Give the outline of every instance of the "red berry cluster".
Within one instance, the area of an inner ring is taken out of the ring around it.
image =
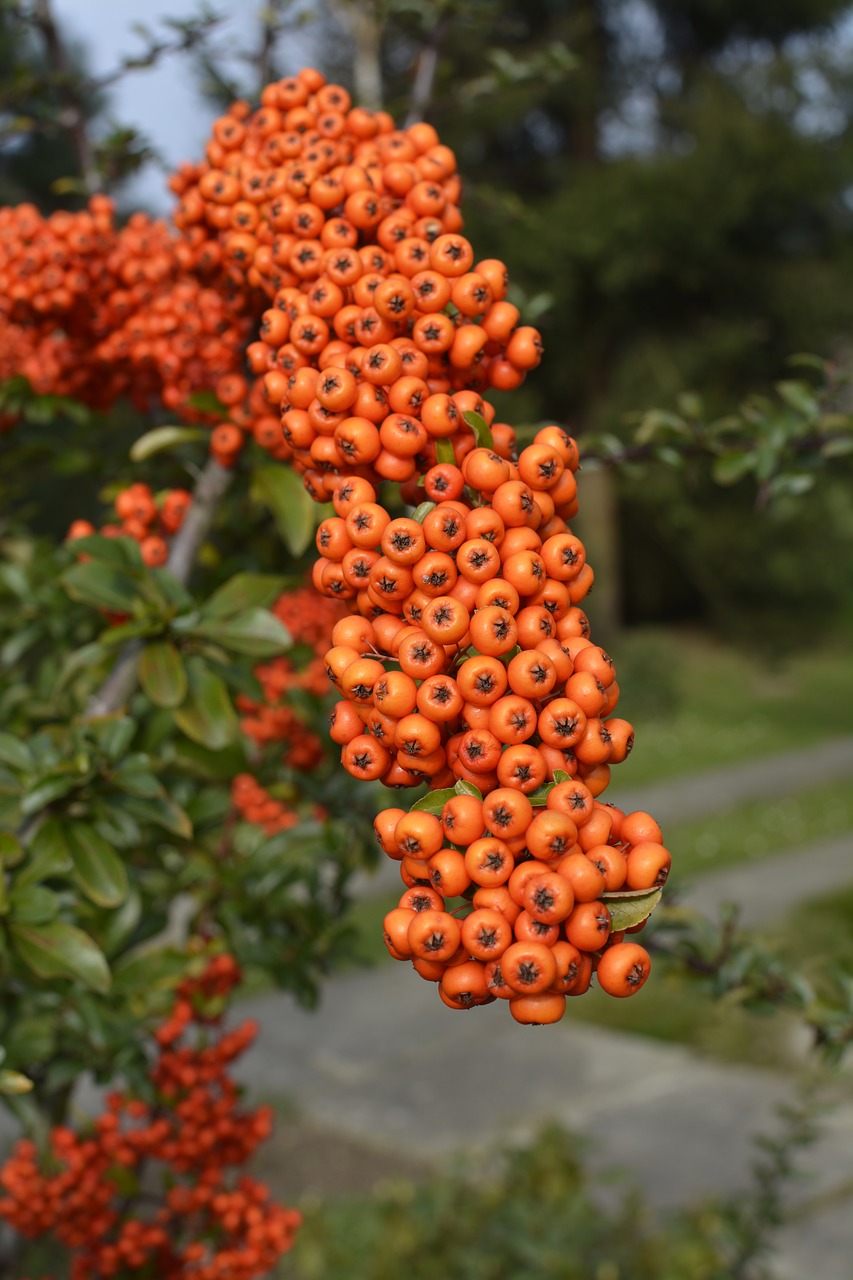
[[[21,1234],[33,1238],[50,1233],[70,1251],[70,1280],[104,1280],[119,1276],[144,1280],[154,1275],[165,1280],[249,1280],[266,1274],[292,1243],[301,1218],[297,1211],[270,1202],[267,1189],[245,1176],[229,1184],[224,1171],[229,1165],[243,1165],[270,1130],[271,1110],[240,1111],[237,1088],[227,1072],[232,1062],[249,1046],[257,1031],[251,1022],[211,1039],[202,1030],[219,1022],[225,1001],[241,973],[231,956],[219,955],[211,959],[202,975],[181,985],[171,1016],[156,1032],[158,1054],[150,1073],[154,1102],[115,1092],[88,1135],[59,1127],[51,1134],[51,1159],[45,1168],[32,1141],[21,1141],[0,1171],[0,1216]],[[145,1196],[136,1200],[144,1171]],[[185,1039],[194,1026],[197,1034],[191,1043]],[[159,1186],[155,1205],[151,1207],[154,1186]]]

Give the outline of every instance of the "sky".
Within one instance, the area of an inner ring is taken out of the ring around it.
[[[139,128],[163,156],[170,167],[201,156],[216,109],[199,97],[183,55],[164,56],[155,68],[128,73],[109,91],[109,114],[115,121]],[[168,35],[157,20],[162,16],[185,19],[199,12],[200,0],[54,0],[54,11],[65,32],[85,47],[89,69],[98,76],[112,71],[123,54],[138,54],[146,47],[132,28],[140,22],[159,34]],[[235,48],[254,39],[255,17],[263,6],[260,0],[208,0],[212,9],[227,16],[216,39],[226,47]],[[173,203],[165,184],[165,176],[151,164],[144,172],[122,189],[123,203],[143,205],[161,213]],[[310,60],[310,37],[301,36],[295,68]]]

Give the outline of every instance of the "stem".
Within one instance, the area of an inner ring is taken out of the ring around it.
[[[53,13],[50,0],[35,0],[34,18],[44,40],[48,62],[56,78],[56,83],[64,104],[59,123],[66,127],[71,138],[77,157],[82,183],[87,194],[92,195],[100,189],[101,181],[95,161],[95,154],[78,85]]]

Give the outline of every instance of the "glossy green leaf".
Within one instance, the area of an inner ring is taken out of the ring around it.
[[[126,868],[122,860],[112,847],[91,825],[80,821],[67,824],[66,833],[73,864],[73,877],[78,886],[89,900],[102,907],[110,908],[118,906],[125,900],[128,890],[128,881]]]
[[[456,783],[453,789],[456,794],[461,795],[469,795],[479,800],[483,800],[482,792],[473,784],[463,779],[459,779]]]
[[[94,990],[105,994],[109,989],[111,980],[109,968],[104,954],[89,935],[78,928],[62,921],[55,921],[41,926],[10,924],[9,931],[16,952],[25,965],[38,976],[45,979],[60,978],[77,980]]]
[[[226,619],[240,615],[250,609],[267,609],[275,602],[285,588],[286,577],[264,574],[240,573],[233,577],[216,591],[202,606],[201,614],[204,619]]]
[[[416,507],[412,514],[412,518],[419,523],[423,523],[425,517],[438,505],[433,501],[424,501]]]
[[[64,661],[56,680],[54,688],[57,692],[64,688],[73,678],[83,672],[89,672],[106,657],[106,651],[100,642],[91,642],[72,652]]]
[[[180,706],[187,694],[188,684],[186,670],[180,653],[175,644],[168,640],[156,640],[146,644],[140,655],[138,667],[139,678],[142,689],[154,704],[161,707],[172,708]]]
[[[0,831],[0,867],[4,866],[8,868],[17,866],[23,859],[25,852],[23,847],[16,834],[10,831]]]
[[[220,677],[212,673],[202,660],[194,658],[187,663],[189,685],[187,697],[182,706],[175,711],[175,721],[185,734],[195,741],[214,750],[224,747],[235,738],[238,727],[237,716],[226,685]]]
[[[601,897],[610,911],[612,932],[630,928],[646,920],[660,900],[662,895],[660,888],[649,890],[604,892]]]
[[[293,468],[281,466],[265,466],[257,469],[253,475],[251,489],[252,497],[265,504],[270,511],[285,545],[294,557],[305,553],[313,540],[316,516],[315,505],[304,487],[298,474]]]
[[[141,571],[144,567],[139,544],[133,537],[110,537],[95,534],[76,539],[69,545],[75,555],[83,554],[89,559],[122,569],[133,571]]]
[[[194,628],[192,634],[204,637],[229,650],[259,658],[267,658],[279,655],[291,647],[292,640],[287,628],[275,615],[263,608],[250,608],[237,618],[205,620]]]
[[[444,464],[455,465],[455,455],[453,446],[450,440],[446,438],[440,438],[435,441],[436,456],[438,464]]]
[[[54,801],[67,795],[82,784],[84,779],[70,772],[46,777],[41,779],[25,792],[21,802],[21,812],[26,816],[36,813]]]
[[[0,763],[6,764],[16,771],[27,772],[35,766],[32,754],[28,747],[22,740],[7,732],[0,732]]]
[[[458,794],[455,787],[430,791],[423,797],[412,805],[410,811],[417,811],[426,812],[437,816],[441,814],[444,805]]]
[[[192,824],[185,811],[165,794],[155,798],[150,798],[127,794],[124,800],[124,808],[135,818],[141,821],[151,823],[179,837],[188,838],[192,837]]]
[[[33,1089],[33,1082],[19,1071],[3,1068],[0,1071],[0,1094],[12,1095],[28,1093]]]
[[[110,565],[92,561],[75,565],[64,573],[60,580],[72,598],[86,604],[111,611],[130,612],[138,593],[138,586],[128,574]]]
[[[59,912],[60,900],[57,894],[41,885],[31,884],[21,887],[16,886],[9,895],[9,915],[14,922],[22,924],[44,924],[55,919]]]
[[[48,817],[41,824],[29,842],[27,862],[15,877],[16,888],[66,874],[71,870],[71,853],[66,834],[67,824],[58,818]]]
[[[209,432],[203,428],[174,425],[164,425],[150,430],[135,441],[130,451],[130,459],[135,462],[143,461],[157,454],[182,444],[197,443],[208,438]]]
[[[712,469],[713,477],[718,484],[725,485],[735,484],[755,467],[755,455],[751,452],[737,450],[722,455],[715,459]]]
[[[494,450],[494,443],[491,429],[483,417],[475,411],[469,410],[462,415],[465,422],[473,432],[478,446]]]

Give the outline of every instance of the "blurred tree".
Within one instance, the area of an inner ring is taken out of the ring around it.
[[[430,100],[420,104],[457,152],[467,181],[466,222],[476,243],[512,263],[514,277],[538,307],[547,352],[541,374],[512,399],[511,413],[533,421],[555,411],[578,431],[626,433],[626,414],[642,405],[670,403],[687,387],[700,393],[711,412],[729,410],[744,391],[782,375],[788,354],[803,349],[830,352],[850,330],[853,302],[846,283],[853,260],[849,192],[853,166],[848,120],[853,81],[842,52],[852,7],[834,0],[792,0],[784,4],[589,0],[528,0],[458,6],[447,0],[416,11],[401,3],[386,30],[386,77],[393,110],[412,85],[426,56],[435,64]],[[784,510],[759,538],[751,529],[753,492],[733,490],[721,508],[700,465],[668,477],[657,468],[620,481],[627,619],[695,616],[730,628],[738,618],[755,627],[755,598],[729,570],[747,543],[767,573],[764,604],[781,599],[791,588],[790,574],[779,577],[771,562]],[[806,497],[782,535],[792,544],[819,536],[824,548],[808,543],[816,569],[809,583],[809,603],[828,621],[845,599],[836,577],[823,574],[827,548],[849,547],[850,505],[829,529],[824,508]],[[571,73],[559,74],[552,53],[569,48],[577,59]],[[706,583],[709,554],[715,569],[712,591]]]

